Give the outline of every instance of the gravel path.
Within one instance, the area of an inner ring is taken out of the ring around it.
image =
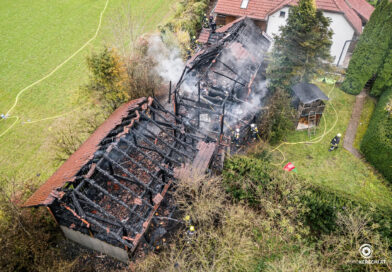
[[[355,156],[360,159],[363,157],[357,149],[355,149],[353,145],[355,138],[360,119],[364,104],[365,100],[367,96],[366,89],[362,90],[360,94],[356,96],[356,101],[353,110],[351,118],[345,135],[343,143],[343,147]]]

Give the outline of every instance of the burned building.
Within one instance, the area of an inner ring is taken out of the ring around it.
[[[211,41],[203,47],[188,61],[179,81],[174,89],[169,91],[169,103],[165,106],[154,98],[142,98],[131,101],[118,108],[90,137],[25,203],[25,207],[47,206],[67,238],[90,248],[104,253],[126,262],[138,252],[152,248],[155,242],[171,230],[173,222],[178,222],[175,204],[170,196],[173,184],[180,179],[206,173],[212,164],[221,164],[223,160],[222,154],[229,135],[234,127],[247,132],[250,123],[255,121],[262,108],[267,95],[264,57],[271,43],[250,20],[243,18],[210,35]]]
[[[291,87],[292,93],[292,104],[294,108],[298,110],[298,117],[297,130],[307,129],[318,126],[325,108],[325,101],[330,100],[316,85],[308,83],[298,83]]]
[[[145,245],[151,245],[157,237],[163,235],[169,227],[169,219],[173,216],[175,205],[166,203],[171,200],[167,197],[170,186],[187,167],[193,168],[186,175],[194,171],[201,173],[205,172],[209,165],[215,149],[215,142],[209,137],[204,135],[189,124],[183,124],[181,120],[154,99],[140,98],[124,105],[115,111],[77,151],[54,173],[52,177],[31,196],[23,206],[28,207],[46,206],[60,226],[66,237],[89,248],[105,253],[125,262],[135,251],[142,240]],[[159,227],[159,231],[151,230],[151,225]]]
[[[254,122],[264,105],[268,92],[265,72],[267,64],[265,60],[265,56],[270,46],[271,42],[267,36],[248,18],[242,18],[209,34],[206,42],[187,63],[181,78],[174,91],[176,95],[176,112],[194,126],[199,127],[209,135],[213,137],[220,137],[238,128],[244,132],[249,129],[250,122]]]

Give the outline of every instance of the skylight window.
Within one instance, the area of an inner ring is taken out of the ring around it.
[[[241,8],[244,9],[246,9],[249,2],[249,0],[242,0]]]

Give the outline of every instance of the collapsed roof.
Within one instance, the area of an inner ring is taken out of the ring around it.
[[[178,92],[178,110],[180,115],[185,116],[189,122],[198,125],[207,132],[216,135],[220,134],[220,123],[219,119],[224,114],[225,131],[237,125],[244,127],[252,121],[252,117],[258,112],[263,105],[263,99],[267,94],[265,71],[267,65],[265,56],[272,41],[248,18],[244,17],[218,30],[210,35],[207,43],[188,61],[181,78],[176,88]]]
[[[189,124],[184,125],[179,118],[166,109],[157,101],[151,98],[142,98],[130,102],[118,109],[59,169],[55,174],[30,197],[24,206],[49,206],[59,224],[88,235],[92,236],[115,246],[128,249],[131,253],[135,250],[141,238],[146,232],[155,213],[160,206],[172,183],[177,179],[176,172],[182,172],[185,165],[190,165],[194,161],[205,160],[193,170],[203,173],[206,169],[215,149],[215,144],[212,139],[202,134]]]

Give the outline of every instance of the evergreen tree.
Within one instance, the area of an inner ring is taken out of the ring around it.
[[[392,76],[390,70],[388,75],[388,70],[391,66],[392,34],[392,3],[388,0],[382,0],[377,6],[364,30],[364,31],[359,40],[349,65],[347,72],[346,78],[342,86],[342,89],[347,92],[353,94],[357,94],[362,90],[365,85],[373,76],[377,77],[376,83],[372,92],[373,95],[380,95],[392,80]],[[387,71],[383,72],[384,67]]]
[[[330,20],[323,16],[322,12],[317,10],[314,0],[300,0],[298,4],[290,9],[287,24],[281,28],[281,34],[274,37],[275,41],[272,57],[272,62],[269,67],[268,72],[270,80],[270,87],[275,88],[282,88],[288,90],[290,86],[298,82],[309,82],[316,76],[323,73],[329,66],[329,61],[331,61],[330,50],[332,43],[331,39],[333,34],[332,30],[329,28],[330,24]]]

